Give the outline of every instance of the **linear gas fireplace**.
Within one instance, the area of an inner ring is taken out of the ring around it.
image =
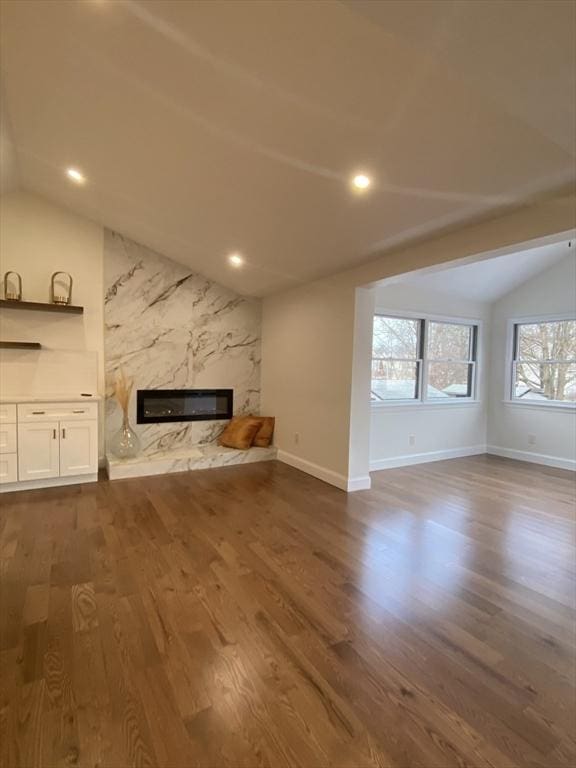
[[[233,413],[233,389],[182,389],[180,390],[137,390],[137,424],[154,423],[230,419]]]

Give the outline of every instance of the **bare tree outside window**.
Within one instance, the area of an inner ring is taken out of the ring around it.
[[[373,326],[372,377],[371,400],[376,401],[414,399],[418,396],[419,362],[419,354],[421,327],[421,321],[416,320],[375,315]]]
[[[428,322],[427,349],[427,397],[432,398],[439,396],[433,393],[441,392],[442,396],[457,397],[471,397],[474,371],[475,342],[474,338],[475,330],[474,326],[461,324],[450,323]]]
[[[537,400],[543,402],[576,402],[576,320],[561,320],[519,324],[514,325],[513,386],[512,398],[520,400]]]
[[[437,401],[472,397],[475,369],[476,326],[456,323],[442,323],[434,321],[375,315],[373,329],[372,374],[371,400],[376,401],[431,399]]]

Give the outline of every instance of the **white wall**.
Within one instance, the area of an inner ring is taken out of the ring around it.
[[[396,249],[355,269],[268,297],[264,301],[263,336],[262,403],[265,411],[277,417],[276,443],[282,457],[305,470],[340,487],[348,487],[349,481],[369,474],[368,451],[356,458],[355,452],[368,438],[370,419],[370,403],[361,387],[353,386],[353,362],[355,338],[360,345],[370,332],[370,321],[366,313],[356,313],[356,289],[387,277],[456,260],[476,260],[481,253],[486,258],[511,251],[519,243],[573,229],[576,223],[574,195],[559,195],[518,209],[497,218],[475,224],[421,243]],[[295,438],[296,433],[301,435],[298,443]]]
[[[74,278],[72,303],[84,306],[84,315],[69,315],[40,312],[28,312],[3,309],[0,319],[2,338],[6,340],[37,341],[43,345],[43,352],[14,352],[4,350],[1,385],[3,394],[76,393],[81,389],[96,393],[103,393],[103,231],[101,227],[51,204],[40,197],[24,192],[14,192],[0,198],[0,269],[3,275],[8,269],[21,273],[23,284],[23,298],[30,301],[49,302],[50,277],[55,270],[68,271]]]
[[[0,314],[0,338],[7,340],[41,342],[42,351],[2,350],[0,358],[0,391],[3,396],[94,393],[103,395],[104,379],[103,313],[103,232],[102,227],[66,211],[33,194],[17,191],[0,197],[0,270],[2,277],[7,270],[16,270],[23,278],[23,300],[48,302],[51,274],[58,269],[69,272],[74,278],[72,302],[84,306],[84,315],[74,315],[1,309]]]
[[[262,413],[276,416],[275,444],[279,447],[281,459],[342,488],[346,488],[348,480],[348,451],[350,412],[350,398],[355,304],[353,286],[325,280],[265,299],[263,309],[262,350]]]
[[[399,282],[391,282],[376,289],[376,312],[404,312],[474,320],[479,323],[477,403],[450,402],[443,404],[416,403],[403,405],[371,404],[370,457],[370,469],[375,470],[462,455],[484,452],[486,441],[487,408],[486,403],[490,305],[482,302],[466,300],[449,294]],[[410,445],[410,435],[414,435],[414,445]]]
[[[508,320],[526,317],[565,314],[569,313],[576,317],[576,250],[573,245],[572,252],[565,258],[505,296],[493,305],[488,426],[489,451],[527,460],[535,460],[569,468],[576,468],[576,410],[559,409],[533,404],[527,405],[505,402],[509,395],[506,384]],[[534,436],[535,444],[529,445],[529,434]]]
[[[369,412],[365,407],[370,398],[371,380],[372,334],[361,335],[365,328],[372,328],[376,298],[375,289],[357,288],[355,298],[354,337],[352,369],[350,427],[349,456],[347,490],[360,490],[370,488],[370,476],[366,473],[370,463],[370,443],[367,437],[370,431]]]
[[[12,138],[11,126],[10,126],[3,92],[0,85],[0,195],[4,195],[18,188],[19,176],[16,152]]]

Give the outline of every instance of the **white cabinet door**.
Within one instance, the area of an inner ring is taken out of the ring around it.
[[[0,455],[0,484],[14,483],[18,481],[17,459],[17,455],[15,454],[4,454]]]
[[[16,424],[4,424],[0,423],[0,454],[10,453],[8,454],[16,453],[17,449],[17,437],[16,433],[17,431]]]
[[[98,469],[98,421],[60,421],[60,476],[72,476],[96,473]]]
[[[59,477],[59,422],[54,422],[20,424],[18,428],[18,475],[20,481],[24,481]]]
[[[0,404],[0,424],[16,424],[16,404]]]

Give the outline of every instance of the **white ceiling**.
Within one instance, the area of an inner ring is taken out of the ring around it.
[[[567,241],[547,245],[520,252],[510,254],[456,267],[446,268],[435,272],[421,273],[416,272],[404,276],[394,282],[464,298],[473,301],[490,302],[495,301],[570,254],[575,255],[576,245]]]
[[[466,0],[338,1],[116,0],[2,2],[2,78],[22,185],[160,251],[241,292],[262,295],[351,266],[375,256],[393,244],[525,199],[534,192],[551,190],[575,177],[575,3],[553,0],[470,2]],[[357,169],[367,170],[377,182],[369,195],[351,195],[346,179]],[[62,173],[70,165],[81,167],[90,181],[82,188],[73,186]],[[243,252],[249,265],[232,271],[224,256],[234,249]]]

